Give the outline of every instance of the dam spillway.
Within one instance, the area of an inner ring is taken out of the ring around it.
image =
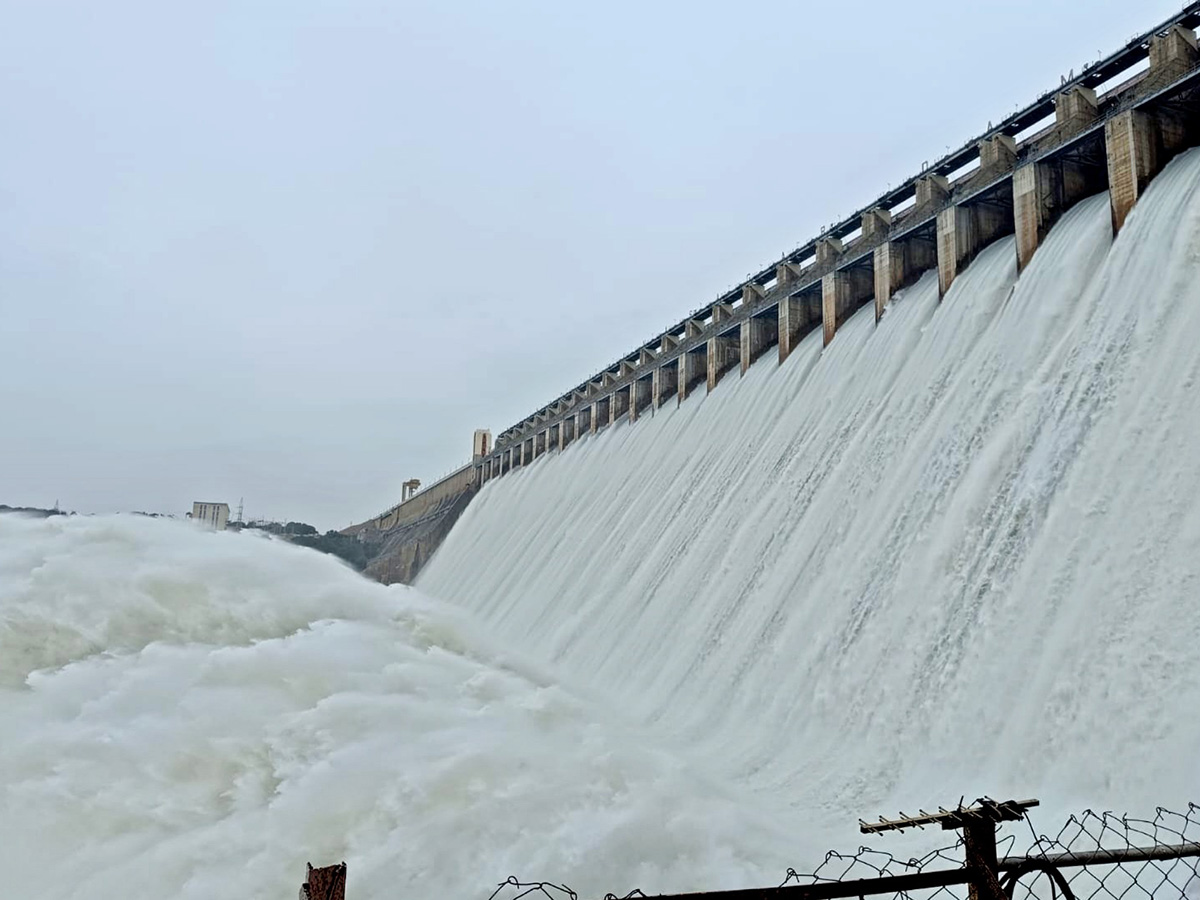
[[[369,574],[418,586],[377,585],[329,557],[281,541],[132,516],[0,517],[0,866],[15,897],[291,897],[305,862],[347,860],[352,900],[431,896],[484,899],[506,875],[568,883],[582,897],[771,885],[861,841],[855,818],[984,795],[1040,797],[1039,828],[1087,806],[1143,814],[1200,799],[1200,465],[1200,151],[1195,144],[1195,71],[1189,12],[1133,49],[1148,66],[1108,90],[1064,85],[1041,156],[1003,130],[971,145],[979,167],[955,179],[956,153],[917,180],[907,211],[876,202],[786,260],[690,317],[507,433],[502,444],[359,527],[397,550]],[[872,846],[903,856],[930,849],[920,835]],[[1000,129],[1037,127],[1023,112]]]
[[[1117,233],[1153,179],[1176,154],[1200,143],[1200,46],[1194,30],[1200,23],[1200,2],[1191,2],[1177,14],[1098,61],[939,160],[924,164],[920,173],[692,313],[545,406],[499,433],[495,444],[476,454],[467,464],[413,497],[341,532],[364,542],[368,575],[382,581],[412,583],[482,486],[619,422],[633,423],[669,404],[681,404],[698,391],[713,393],[731,372],[743,377],[759,358],[772,355],[782,365],[808,334],[819,330],[827,347],[858,309],[872,307],[878,324],[895,294],[935,271],[939,296],[944,297],[964,268],[987,246],[1009,235],[1018,271],[1029,265],[1051,226],[1084,197],[1108,192],[1112,233]]]
[[[869,307],[853,314],[827,349],[814,331],[780,367],[766,357],[720,388],[605,430],[483,487],[417,581],[419,590],[371,583],[326,556],[286,543],[141,517],[64,517],[35,521],[0,515],[0,784],[0,864],[15,895],[62,899],[111,893],[130,897],[291,896],[306,861],[347,860],[354,900],[411,896],[485,897],[507,875],[569,883],[581,896],[779,884],[789,866],[812,868],[828,849],[858,846],[854,817],[986,792],[1040,794],[1045,822],[1087,806],[1140,812],[1200,795],[1197,586],[1200,582],[1200,357],[1200,153],[1187,152],[1154,180],[1114,242],[1104,194],[1081,201],[1053,227],[1030,265],[1018,277],[1012,236],[983,249],[940,303],[934,272],[896,297],[877,327]]]
[[[748,279],[500,434],[492,452],[475,460],[477,486],[620,420],[636,421],[644,410],[684,400],[702,383],[710,393],[729,371],[744,372],[763,353],[776,346],[781,364],[809,330],[820,329],[827,346],[848,317],[862,305],[873,305],[877,322],[894,293],[934,268],[941,296],[981,249],[1004,235],[1014,235],[1018,269],[1028,265],[1050,226],[1071,206],[1097,191],[1109,191],[1112,228],[1117,233],[1150,181],[1175,154],[1200,142],[1200,47],[1194,29],[1200,22],[1200,3],[1190,3],[1184,10],[1007,118],[957,150],[924,167],[920,173]]]
[[[952,794],[1031,794],[1065,804],[1099,796],[1114,808],[1200,793],[1200,689],[1191,673],[1200,661],[1195,599],[1200,580],[1200,472],[1189,449],[1200,445],[1200,279],[1200,151],[1190,151],[1160,174],[1113,242],[1108,194],[1085,198],[1064,216],[1020,276],[1011,235],[985,247],[940,301],[936,271],[899,294],[877,328],[870,307],[850,317],[828,348],[817,330],[804,337],[784,365],[765,358],[727,385],[590,436],[484,487],[417,582],[419,589],[465,606],[495,633],[632,716],[707,770],[834,830],[821,810],[873,810]]]

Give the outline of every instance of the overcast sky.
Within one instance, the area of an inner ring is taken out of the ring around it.
[[[0,504],[51,505],[91,512],[140,509],[183,513],[194,500],[245,501],[246,515],[305,520],[325,529],[364,519],[394,503],[407,477],[430,481],[467,460],[473,428],[498,432],[841,217],[1059,81],[1179,9],[1175,0],[909,0],[905,2],[413,2],[374,0],[183,3],[0,1]]]

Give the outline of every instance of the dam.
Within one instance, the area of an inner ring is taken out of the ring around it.
[[[879,324],[895,295],[935,271],[939,298],[945,296],[965,268],[990,244],[1009,236],[1018,273],[1028,267],[1053,224],[1082,199],[1107,191],[1112,233],[1118,233],[1148,185],[1176,154],[1200,142],[1200,50],[1194,29],[1200,24],[1200,2],[1192,4],[936,162],[707,305],[702,306],[591,377],[499,433],[493,447],[411,499],[345,531],[376,549],[367,573],[383,581],[413,582],[482,486],[619,422],[632,422],[699,393],[710,394],[731,372],[743,377],[759,358],[771,354],[781,365],[812,331],[828,347],[859,308],[868,307]]]
[[[1118,232],[1146,185],[1172,156],[1200,139],[1200,54],[1194,29],[1200,22],[1200,4],[1194,4],[1007,119],[711,303],[688,316],[594,376],[499,434],[494,452],[480,462],[479,481],[484,483],[625,417],[634,422],[644,411],[682,400],[701,386],[710,393],[731,370],[743,374],[759,356],[776,346],[781,364],[809,330],[820,329],[827,346],[852,312],[871,303],[878,322],[894,292],[915,282],[925,270],[937,269],[939,293],[944,295],[964,268],[986,244],[1015,233],[1018,269],[1027,266],[1051,225],[1076,202],[1099,191],[1110,191],[1113,232]]]
[[[292,897],[305,864],[345,863],[349,900],[432,896],[508,900],[526,889],[493,894],[505,878],[567,886],[554,900],[748,888],[788,884],[791,871],[841,874],[856,846],[897,873],[946,844],[944,831],[864,836],[855,819],[954,805],[960,797],[1039,798],[1032,824],[1045,836],[1084,808],[1105,823],[1155,819],[1155,808],[1200,812],[1200,650],[1200,147],[1194,146],[1192,7],[1129,46],[1128,68],[1089,67],[1082,89],[1063,83],[993,151],[994,176],[924,169],[935,212],[913,219],[917,195],[821,234],[782,274],[773,264],[753,286],[682,319],[667,351],[660,335],[514,427],[441,478],[354,527],[378,552],[364,578],[334,557],[261,534],[204,531],[181,521],[117,515],[0,518],[0,818],[0,867],[14,896],[63,900],[109,894],[133,898]],[[1073,894],[1195,900],[1200,881],[1179,879]],[[1027,142],[1057,120],[1080,97],[1085,120],[1074,137],[1039,139],[1071,158],[1036,156]],[[944,285],[939,262],[962,241],[974,246]],[[880,307],[866,288],[898,265],[895,287]],[[833,330],[826,339],[824,281],[832,273]],[[709,391],[709,340],[723,360]],[[741,354],[744,323],[761,352]],[[969,192],[997,183],[985,205]]]

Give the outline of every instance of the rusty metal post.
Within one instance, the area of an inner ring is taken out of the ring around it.
[[[345,900],[346,863],[320,868],[314,868],[311,863],[307,863],[307,875],[305,883],[301,887],[300,895],[303,900]]]
[[[992,821],[981,818],[967,822],[963,828],[966,866],[978,873],[977,878],[971,881],[969,887],[969,900],[1008,900],[999,883],[996,837],[996,824]]]

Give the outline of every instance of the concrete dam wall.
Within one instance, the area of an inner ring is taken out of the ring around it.
[[[1015,235],[1004,236],[982,250],[941,298],[935,270],[899,292],[878,326],[869,306],[849,316],[827,347],[818,329],[802,338],[782,366],[766,356],[715,390],[605,429],[493,481],[480,492],[416,582],[418,590],[466,610],[527,664],[585,689],[725,784],[737,785],[739,802],[761,804],[794,842],[807,832],[858,839],[845,811],[907,808],[946,795],[1038,796],[1059,811],[1085,796],[1117,808],[1146,808],[1200,795],[1200,678],[1200,620],[1195,613],[1200,574],[1200,252],[1200,148],[1179,156],[1155,179],[1114,240],[1106,191],[1073,205],[1018,276]]]
[[[772,350],[781,365],[814,330],[828,347],[855,311],[870,306],[877,324],[896,293],[935,271],[939,299],[984,247],[1010,235],[1017,271],[1027,268],[1053,224],[1083,199],[1107,191],[1112,233],[1117,234],[1148,185],[1175,155],[1200,142],[1200,49],[1194,29],[1200,24],[1200,3],[1193,4],[921,172],[713,302],[697,310],[586,381],[499,434],[494,447],[454,475],[386,513],[346,531],[382,548],[367,573],[385,580],[411,582],[479,488],[555,450],[565,450],[583,436],[683,401],[697,391],[711,393],[732,371],[744,376],[754,362]]]
[[[468,464],[403,502],[364,522],[346,529],[342,533],[356,538],[366,545],[373,557],[365,570],[365,574],[386,584],[397,583],[411,584],[423,566],[437,549],[476,493],[479,474],[478,465]]]

